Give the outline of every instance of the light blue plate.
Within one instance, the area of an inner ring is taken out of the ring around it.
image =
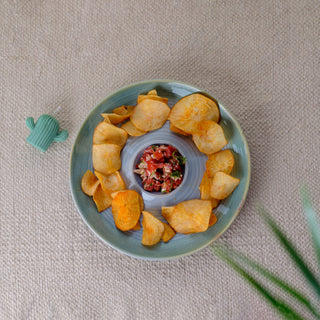
[[[196,87],[172,80],[151,80],[137,83],[121,89],[110,95],[96,106],[87,117],[81,127],[76,138],[71,154],[70,165],[70,185],[73,198],[79,212],[84,221],[95,234],[106,243],[121,252],[136,258],[152,260],[163,260],[177,258],[191,254],[207,246],[227,230],[239,212],[245,200],[248,190],[250,179],[250,159],[247,143],[239,125],[233,116],[219,103],[221,118],[220,124],[223,128],[228,142],[227,148],[232,150],[235,157],[235,165],[231,175],[240,179],[240,184],[228,198],[221,202],[215,210],[218,220],[216,224],[209,228],[206,232],[188,235],[177,234],[174,238],[167,243],[162,242],[152,247],[146,247],[141,244],[142,230],[126,232],[119,231],[115,226],[110,208],[101,213],[98,212],[92,199],[83,193],[80,185],[82,176],[88,169],[92,170],[92,163],[91,156],[93,131],[97,124],[103,120],[100,114],[111,112],[114,108],[124,105],[135,105],[138,95],[156,89],[159,95],[169,99],[169,106],[171,106],[182,97],[200,91],[207,95],[210,95]],[[121,174],[124,178],[127,188],[136,190],[144,197],[145,210],[151,212],[161,220],[165,221],[161,215],[161,206],[168,206],[173,205],[184,200],[200,198],[199,187],[205,167],[207,156],[200,153],[194,145],[191,138],[172,133],[167,122],[161,129],[153,131],[141,137],[130,137],[122,151],[121,156],[122,163]],[[184,179],[182,184],[174,191],[166,195],[149,193],[143,190],[136,175],[132,173],[134,165],[144,149],[148,146],[157,143],[164,143],[173,144],[187,159]]]

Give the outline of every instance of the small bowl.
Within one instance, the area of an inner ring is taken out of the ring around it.
[[[248,191],[250,179],[250,158],[247,142],[237,121],[225,107],[219,103],[221,118],[219,123],[223,128],[228,144],[225,148],[231,149],[235,157],[235,165],[230,175],[240,179],[239,185],[228,198],[220,202],[219,206],[214,211],[218,218],[217,223],[205,232],[187,235],[178,234],[167,243],[161,242],[151,248],[141,245],[142,230],[125,232],[118,230],[115,226],[110,208],[101,213],[98,212],[92,199],[81,191],[81,178],[88,169],[93,170],[91,157],[93,132],[98,123],[102,121],[101,113],[111,112],[115,108],[122,105],[135,105],[138,95],[156,89],[159,95],[169,99],[169,107],[181,98],[196,92],[200,92],[212,98],[209,94],[191,85],[171,80],[150,80],[132,84],[113,93],[106,98],[93,109],[83,123],[77,135],[71,152],[70,165],[70,186],[73,199],[82,218],[91,230],[103,241],[120,252],[136,258],[151,260],[166,260],[186,256],[202,249],[211,243],[227,230],[238,214],[245,200]],[[165,221],[161,214],[161,206],[171,206],[185,200],[200,198],[199,187],[205,167],[207,156],[199,152],[191,138],[174,133],[169,130],[169,121],[163,127],[140,137],[129,137],[127,142],[121,153],[122,167],[120,172],[125,181],[127,189],[137,190],[143,197],[146,211],[150,212],[163,221]],[[186,157],[185,174],[182,184],[175,190],[168,194],[151,193],[144,190],[133,172],[134,165],[142,151],[151,144],[172,144]]]

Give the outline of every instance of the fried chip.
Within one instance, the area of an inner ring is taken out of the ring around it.
[[[141,229],[140,222],[138,221],[136,225],[130,230],[132,230],[136,231]]]
[[[206,170],[208,174],[209,177],[213,177],[215,173],[219,171],[224,172],[227,174],[230,174],[233,168],[234,164],[234,157],[232,153],[229,149],[225,149],[227,150],[222,150],[216,153],[209,155],[209,158],[206,163]]]
[[[109,193],[105,193],[102,188],[100,184],[99,184],[95,191],[93,195],[93,199],[96,205],[99,212],[103,211],[109,207],[111,206],[112,200],[112,199]]]
[[[175,235],[176,233],[168,224],[164,223],[163,222],[164,228],[164,232],[162,236],[162,240],[165,242],[167,242],[172,239]]]
[[[154,89],[150,91],[146,94],[148,95],[152,95],[157,96],[158,95],[156,89]]]
[[[192,137],[194,142],[198,148],[200,152],[202,152],[209,155],[210,154],[217,152],[227,145],[227,141],[224,135],[223,128],[213,121],[206,120],[201,122],[198,126]]]
[[[136,191],[132,190],[125,190],[123,191],[117,192],[112,201],[112,213],[114,218],[115,224],[117,228],[123,231],[128,231],[135,227],[139,220],[141,212],[141,197]]]
[[[84,193],[89,196],[93,196],[94,193],[99,184],[99,181],[93,173],[89,170],[87,170],[85,174],[83,176],[81,182],[81,188]]]
[[[239,184],[240,180],[229,175],[223,172],[216,172],[211,180],[211,188],[210,193],[212,197],[219,200],[224,199],[230,195],[234,190],[237,186]]]
[[[218,106],[215,101],[212,100],[199,93],[196,93],[191,95],[184,97],[177,102],[171,110],[169,118],[170,122],[176,127],[184,131],[184,132],[192,134],[197,130],[198,124],[205,120],[211,120],[217,122],[220,120],[220,114]]]
[[[129,106],[121,105],[123,106],[114,109],[113,112],[114,113],[118,115],[126,115],[131,112],[133,111],[134,106]]]
[[[212,209],[212,205],[210,200],[201,200],[195,199],[193,200],[188,200],[180,203],[173,208],[173,210],[162,210],[163,215],[171,227],[177,232],[186,234],[199,232],[203,232],[207,230]]]
[[[148,99],[149,100],[153,100],[165,103],[166,105],[168,101],[168,100],[169,99],[165,98],[155,95],[151,95],[147,94],[149,95],[139,95],[137,99],[137,103],[139,104],[141,102]]]
[[[135,108],[130,118],[130,119],[134,126],[143,131],[150,131],[155,130],[161,128],[166,121],[170,112],[170,108],[166,104],[162,102],[149,99],[145,99],[138,104]]]
[[[104,119],[108,119],[112,124],[118,124],[124,121],[130,117],[133,112],[134,108],[133,110],[124,115],[120,115],[115,113],[102,113],[101,115]]]
[[[146,211],[142,211],[143,218],[142,223],[143,231],[142,240],[142,244],[145,245],[149,246],[154,245],[160,241],[164,233],[164,228],[165,230],[164,224],[150,213]]]
[[[170,130],[176,133],[183,134],[181,135],[189,136],[190,134],[185,132],[180,129],[176,127],[171,123],[170,128]]]
[[[206,171],[205,171],[203,175],[203,177],[199,187],[200,192],[201,200],[210,200],[212,204],[212,208],[216,208],[218,206],[219,202],[219,200],[212,198],[210,193],[211,189],[211,186],[210,179]]]
[[[172,213],[174,209],[174,206],[170,207],[162,207],[161,210],[162,214],[166,219],[166,216],[170,216]]]
[[[97,145],[93,145],[92,150],[92,161],[94,169],[99,172],[103,174],[108,175],[120,169],[121,167],[121,162],[120,155],[121,147],[117,145],[111,144],[99,144]]]
[[[140,136],[145,134],[148,132],[140,130],[134,126],[132,122],[129,119],[129,121],[125,123],[120,127],[123,129],[131,136]]]
[[[106,143],[118,145],[122,148],[125,144],[127,140],[127,132],[124,130],[115,126],[104,121],[101,121],[97,126],[94,131],[93,138],[93,144],[104,144]]]
[[[210,227],[216,223],[217,221],[217,216],[213,213],[211,213],[209,221],[209,227]]]
[[[95,170],[95,174],[99,180],[102,188],[104,192],[109,193],[110,193],[110,197],[112,192],[120,191],[121,190],[125,190],[125,184],[119,172],[120,171],[117,171],[109,175],[105,175]]]

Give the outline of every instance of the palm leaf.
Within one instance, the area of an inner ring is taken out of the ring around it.
[[[320,284],[317,278],[304,261],[302,257],[298,252],[294,245],[292,243],[286,236],[283,232],[277,225],[276,223],[266,211],[262,208],[260,208],[260,212],[265,221],[268,225],[274,234],[282,244],[293,261],[295,263],[311,286],[319,297],[320,299]]]
[[[307,221],[308,226],[310,230],[314,248],[318,261],[319,269],[320,271],[320,228],[319,221],[318,221],[316,213],[312,206],[309,194],[305,186],[300,189],[301,194],[302,202],[304,210],[304,214]]]
[[[241,253],[231,248],[230,248],[223,245],[219,246],[224,253],[229,255],[231,254],[240,262],[250,267],[258,272],[266,278],[285,291],[285,292],[293,297],[304,306],[318,319],[320,319],[320,315],[315,308],[311,303],[307,297],[301,292],[282,279],[278,277],[268,270],[251,259],[250,259]],[[236,261],[234,258],[234,262]]]
[[[284,319],[295,320],[305,320],[304,318],[288,305],[283,301],[277,298],[265,287],[255,279],[242,267],[228,255],[224,251],[217,247],[211,247],[215,254],[225,261],[237,272],[251,285],[256,288],[259,293],[273,306]]]

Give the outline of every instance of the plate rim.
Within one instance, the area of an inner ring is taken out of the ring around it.
[[[121,253],[140,260],[157,261],[166,261],[181,258],[195,253],[211,245],[215,241],[224,233],[228,230],[240,212],[247,198],[251,177],[251,158],[248,144],[240,125],[232,113],[216,98],[206,91],[201,89],[198,87],[181,81],[169,79],[152,79],[150,80],[145,80],[132,83],[113,91],[94,106],[82,122],[75,136],[70,153],[69,164],[69,183],[72,199],[76,207],[78,212],[82,219],[92,232],[102,241],[109,246]],[[98,233],[89,223],[85,218],[82,213],[75,198],[75,191],[72,182],[72,170],[71,165],[73,160],[75,147],[77,139],[87,120],[95,111],[98,107],[108,99],[117,94],[134,86],[153,83],[175,83],[192,88],[204,93],[213,98],[218,102],[219,106],[223,107],[231,117],[241,136],[243,141],[247,156],[248,168],[247,180],[244,189],[244,193],[241,202],[235,211],[227,225],[214,237],[204,244],[193,250],[180,254],[176,254],[171,256],[161,257],[148,257],[133,253],[123,249],[109,242]]]

